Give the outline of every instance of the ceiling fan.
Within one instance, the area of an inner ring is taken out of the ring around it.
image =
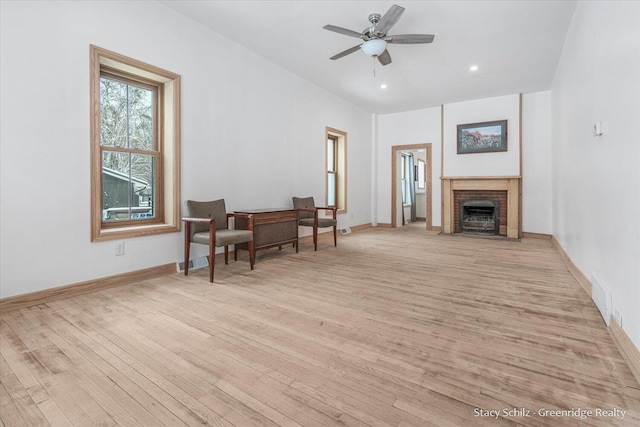
[[[332,25],[325,25],[323,28],[327,30],[362,39],[363,43],[350,48],[331,57],[330,60],[336,60],[352,53],[360,49],[369,56],[376,57],[383,66],[392,63],[390,55],[387,49],[387,43],[404,44],[412,44],[431,43],[434,39],[434,35],[420,34],[387,35],[387,32],[394,26],[401,16],[405,9],[399,5],[394,5],[382,16],[376,13],[370,14],[368,18],[371,25],[360,33],[344,28]]]

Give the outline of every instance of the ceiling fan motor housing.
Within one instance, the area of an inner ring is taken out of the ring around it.
[[[368,40],[372,38],[380,38],[384,35],[377,32],[376,25],[381,19],[381,15],[377,13],[373,13],[368,16],[368,19],[372,25],[363,31],[363,39]]]

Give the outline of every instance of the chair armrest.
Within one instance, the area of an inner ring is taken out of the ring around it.
[[[317,210],[330,210],[332,211],[332,215],[333,219],[336,219],[337,209],[336,207],[316,207]]]
[[[215,219],[211,218],[198,218],[188,217],[184,217],[183,216],[182,221],[192,223],[211,223],[215,224]]]
[[[215,240],[216,222],[214,218],[201,218],[187,217],[183,217],[182,220],[185,224],[184,232],[185,238],[185,245],[189,245],[191,237],[191,223],[205,223],[209,224],[210,244],[214,244]]]
[[[254,214],[240,213],[228,213],[227,215],[228,219],[230,217],[237,217],[249,219],[252,219],[253,215]]]

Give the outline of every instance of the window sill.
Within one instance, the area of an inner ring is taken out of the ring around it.
[[[93,241],[105,241],[153,235],[177,232],[180,232],[180,224],[154,224],[156,225],[135,226],[116,228],[102,229],[93,239]]]

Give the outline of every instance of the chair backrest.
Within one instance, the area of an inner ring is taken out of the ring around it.
[[[185,202],[188,217],[201,218],[212,218],[216,220],[216,230],[227,229],[227,213],[224,199],[220,199],[215,201],[201,202],[189,200]],[[195,232],[209,231],[209,226],[206,224],[193,223],[191,227],[191,238]]]
[[[305,208],[315,208],[314,197],[297,198],[299,197],[292,197],[293,205],[294,209]],[[299,218],[314,218],[314,212],[299,211]]]

